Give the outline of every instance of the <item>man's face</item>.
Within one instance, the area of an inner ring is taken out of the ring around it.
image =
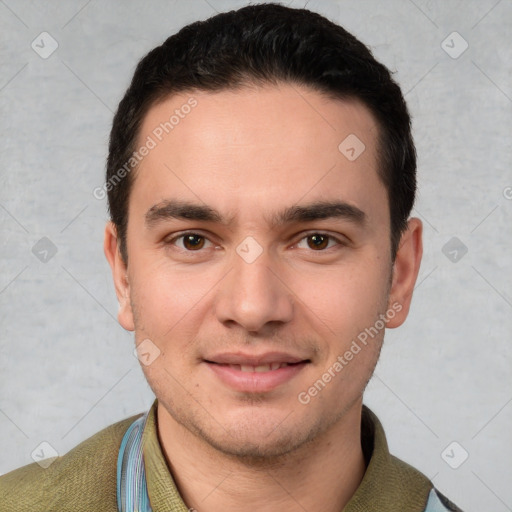
[[[152,355],[160,354],[151,364],[142,366],[148,381],[159,401],[159,416],[178,423],[224,453],[252,456],[269,456],[287,453],[337,424],[339,420],[360,407],[362,393],[376,364],[383,336],[379,315],[386,315],[395,300],[390,286],[393,266],[390,257],[390,223],[387,193],[377,174],[377,126],[368,110],[358,103],[331,100],[303,87],[284,85],[210,93],[178,94],[151,108],[143,122],[137,148],[152,138],[157,144],[140,163],[130,196],[127,236],[128,263],[125,278],[118,278],[118,295],[121,301],[120,321]],[[154,133],[178,108],[181,119],[158,140]],[[352,350],[353,358],[343,357],[366,328],[375,334]],[[319,203],[340,203],[335,209],[307,209]],[[193,96],[197,104],[193,109],[182,108]],[[320,379],[316,392],[307,392]],[[185,203],[196,206],[183,211]]]

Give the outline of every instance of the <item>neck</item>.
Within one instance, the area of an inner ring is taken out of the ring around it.
[[[268,512],[280,509],[294,511],[314,510],[324,512],[338,512],[347,504],[362,480],[365,470],[365,466],[360,437],[361,413],[362,403],[358,402],[325,433],[293,452],[267,463],[250,464],[220,452],[176,422],[159,403],[157,413],[157,419],[160,445],[181,495],[187,506],[202,512],[226,512],[246,510],[249,502],[253,512]]]

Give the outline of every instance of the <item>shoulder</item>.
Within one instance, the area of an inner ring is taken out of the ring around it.
[[[3,512],[15,512],[24,510],[39,511],[71,511],[75,512],[91,510],[117,511],[116,497],[117,457],[122,438],[129,426],[140,414],[116,423],[100,431],[77,446],[65,455],[58,458],[46,469],[35,463],[20,468],[0,477],[0,500]]]
[[[399,483],[402,487],[412,493],[418,502],[424,502],[425,490],[428,489],[428,494],[424,512],[463,512],[458,507],[436,489],[425,475],[415,468],[395,456],[391,456],[393,471],[392,470],[394,480]]]
[[[425,475],[410,465],[394,456],[391,456],[394,472],[394,478],[402,484],[406,488],[420,492],[417,497],[424,496],[425,488],[428,487],[429,491],[427,501],[424,512],[463,512],[458,507],[436,489]]]
[[[361,434],[363,451],[367,462],[367,470],[359,491],[363,490],[375,500],[379,505],[380,510],[404,510],[422,512],[436,512],[461,511],[434,489],[432,482],[420,471],[404,461],[394,456],[389,452],[386,438],[383,427],[375,414],[365,406],[363,409]],[[359,508],[363,510],[369,507]]]

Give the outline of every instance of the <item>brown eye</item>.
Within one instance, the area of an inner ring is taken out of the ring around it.
[[[206,239],[202,236],[197,234],[188,234],[182,236],[183,240],[183,245],[185,249],[194,251],[195,250],[203,248]]]
[[[312,234],[307,237],[308,242],[308,246],[312,249],[317,250],[326,248],[328,244],[329,240],[330,237],[326,235],[320,234]]]
[[[303,249],[308,249],[312,250],[316,252],[326,252],[325,249],[330,249],[336,246],[342,247],[346,245],[342,240],[338,238],[328,234],[320,232],[314,232],[309,234],[308,234],[301,239],[297,245],[298,248]]]
[[[209,247],[209,246],[213,247],[213,243],[206,237],[198,233],[194,232],[187,232],[172,238],[164,240],[166,244],[170,246],[176,246],[180,251],[185,252],[204,252],[200,249],[205,249]]]

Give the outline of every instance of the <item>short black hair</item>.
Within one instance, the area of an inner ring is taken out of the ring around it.
[[[127,261],[126,239],[129,197],[134,177],[126,166],[134,154],[141,125],[149,109],[158,102],[180,92],[233,90],[249,84],[273,84],[286,83],[306,86],[330,97],[342,100],[356,99],[366,106],[375,118],[379,129],[377,173],[387,190],[391,225],[391,251],[393,261],[415,199],[416,187],[416,153],[411,131],[410,115],[400,89],[385,66],[377,61],[367,47],[342,27],[309,10],[289,8],[275,3],[248,6],[216,15],[206,20],[189,24],[148,53],[137,65],[134,75],[113,119],[106,170],[106,180],[110,215],[117,231],[121,256]]]

